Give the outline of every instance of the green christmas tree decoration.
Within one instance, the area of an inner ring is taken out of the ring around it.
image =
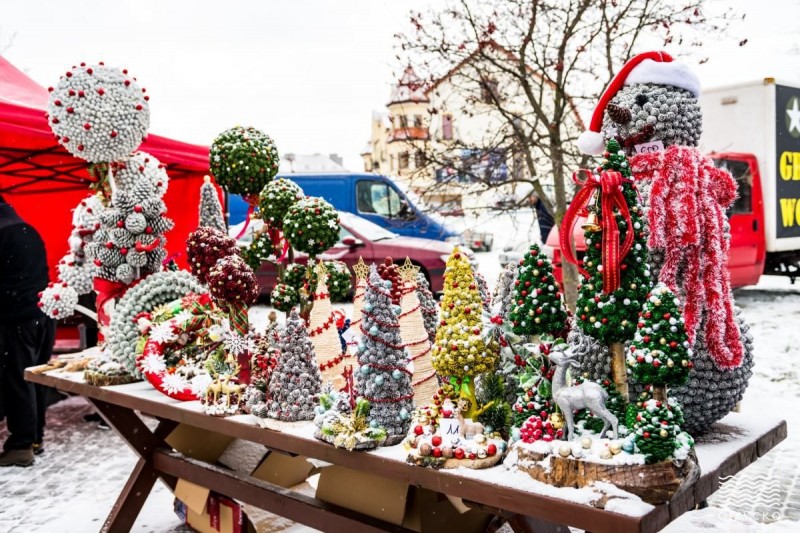
[[[324,261],[323,264],[328,273],[328,280],[327,285],[330,296],[332,302],[343,302],[348,300],[348,296],[352,288],[351,276],[346,264],[341,261]],[[316,284],[316,279],[313,280]]]
[[[537,416],[544,421],[549,420],[550,416],[556,413],[556,405],[552,398],[552,379],[555,369],[547,357],[552,348],[561,349],[561,342],[557,346],[551,341],[540,344],[528,355],[514,376],[518,384],[517,389],[517,401],[512,405],[513,427],[520,428],[532,416]]]
[[[259,194],[259,210],[262,220],[271,227],[281,228],[283,224],[283,220],[291,206],[300,200],[304,197],[303,191],[298,185],[291,181],[283,178],[279,178],[269,182]]]
[[[287,265],[283,273],[282,282],[298,291],[303,288],[306,282],[307,266],[299,263],[293,263],[288,265]],[[316,284],[310,286],[314,287]]]
[[[218,184],[232,194],[251,196],[259,194],[278,172],[279,166],[279,155],[273,140],[266,134],[255,128],[237,126],[221,133],[213,142],[210,149],[210,169]]]
[[[641,311],[637,330],[627,358],[628,371],[634,376],[637,382],[658,385],[680,385],[685,383],[692,365],[691,358],[692,354],[680,309],[680,301],[668,287],[660,283],[652,289]]]
[[[284,233],[291,246],[296,250],[315,256],[331,248],[338,240],[340,231],[338,214],[331,204],[319,197],[308,197],[292,205],[289,209],[284,219]]]
[[[566,327],[567,319],[567,314],[558,284],[552,272],[552,265],[549,259],[540,249],[538,245],[533,244],[520,262],[517,278],[514,283],[513,297],[515,304],[509,315],[514,333],[526,335],[557,334]]]
[[[673,401],[664,402],[651,398],[649,392],[644,392],[636,403],[630,404],[626,415],[626,424],[631,430],[630,437],[622,444],[629,449],[633,446],[634,450],[645,455],[646,464],[653,464],[675,456],[682,448],[687,449],[694,445],[693,438],[681,430],[680,426],[683,422],[683,415],[679,406]]]
[[[608,395],[605,405],[611,413],[615,415],[620,422],[626,420],[626,416],[628,404],[621,394],[617,390],[613,382],[609,379],[605,379],[599,382]],[[599,434],[604,425],[604,421],[594,415],[587,409],[582,409],[576,413],[574,419],[576,423],[583,420],[583,427]],[[586,380],[583,376],[575,379],[575,383],[578,384]]]
[[[217,191],[211,182],[209,176],[205,176],[203,185],[201,187],[200,192],[199,221],[198,226],[204,226],[211,227],[223,232],[227,231],[224,215]]]
[[[511,408],[506,399],[506,385],[503,376],[498,373],[491,373],[483,376],[480,381],[477,394],[477,399],[479,404],[488,406],[481,414],[477,416],[478,422],[484,425],[485,431],[490,432],[499,432],[503,439],[508,439],[512,418]]]
[[[298,291],[291,286],[286,284],[279,283],[274,288],[270,295],[270,302],[275,309],[282,312],[288,312],[295,306],[299,304],[299,296]]]
[[[628,208],[633,228],[628,228],[623,216],[618,212],[614,213],[620,233],[621,244],[629,231],[634,231],[633,246],[622,262],[620,287],[610,294],[603,293],[602,252],[602,233],[595,228],[586,229],[584,235],[587,248],[583,266],[590,274],[580,287],[576,308],[577,323],[580,328],[604,344],[627,342],[636,332],[637,317],[650,286],[650,274],[647,262],[646,223],[634,183],[622,184],[624,198]],[[602,170],[616,170],[625,178],[631,178],[631,172],[625,155],[617,141],[612,139],[607,144]],[[602,208],[602,201],[599,197],[592,210],[599,216]]]

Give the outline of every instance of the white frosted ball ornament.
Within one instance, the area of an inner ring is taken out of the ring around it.
[[[71,287],[64,283],[51,283],[40,295],[39,307],[46,315],[54,319],[61,319],[69,317],[73,314],[78,303],[78,293]]]
[[[48,121],[60,144],[75,156],[93,163],[118,161],[130,155],[144,140],[150,123],[149,98],[133,77],[129,76],[126,70],[109,67],[102,64],[88,65],[82,64],[67,71],[51,91],[47,107]]]
[[[116,184],[119,189],[132,190],[138,182],[144,181],[152,185],[152,189],[158,197],[163,197],[168,188],[169,178],[164,165],[155,157],[145,152],[139,152],[135,153],[130,157],[123,161],[116,162],[112,166],[112,171]]]

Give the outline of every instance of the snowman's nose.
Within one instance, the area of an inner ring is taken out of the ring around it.
[[[625,125],[629,123],[632,119],[632,114],[630,110],[626,107],[614,104],[608,104],[606,108],[610,119],[617,124],[621,125]]]

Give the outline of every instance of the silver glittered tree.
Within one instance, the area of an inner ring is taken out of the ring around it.
[[[199,219],[198,227],[211,227],[226,233],[227,230],[221,204],[216,189],[210,180],[210,176],[205,176],[204,181],[200,191]]]
[[[370,403],[369,422],[372,428],[383,427],[388,435],[384,445],[398,444],[406,435],[409,428],[411,414],[414,408],[413,400],[412,375],[407,368],[409,360],[401,339],[398,318],[400,307],[391,303],[391,281],[381,279],[374,265],[371,269],[365,294],[365,301],[362,313],[361,330],[363,337],[358,346],[358,357],[360,368],[356,376],[356,387],[360,395]]]
[[[287,319],[286,324],[281,332],[278,346],[280,353],[278,362],[270,377],[267,393],[268,401],[262,406],[252,407],[251,412],[255,415],[289,422],[313,419],[318,396],[321,390],[321,378],[311,342],[306,331],[305,324],[294,308]]]
[[[425,327],[431,342],[434,342],[438,323],[438,316],[439,310],[435,298],[430,289],[430,286],[425,275],[420,272],[417,275],[417,283],[416,288],[423,315]]]

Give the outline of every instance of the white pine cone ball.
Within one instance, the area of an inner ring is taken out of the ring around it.
[[[144,267],[147,263],[147,257],[145,252],[139,252],[135,250],[129,250],[126,256],[126,262],[133,267],[137,267],[139,268]]]
[[[72,315],[78,302],[78,294],[76,290],[64,283],[54,283],[50,285],[41,293],[39,305],[43,312],[48,316],[54,319],[62,318],[66,318]]]
[[[144,232],[147,226],[147,221],[144,215],[140,212],[131,212],[126,218],[125,223],[125,227],[130,233],[135,234],[140,234]]]
[[[73,288],[79,295],[87,294],[93,290],[93,280],[96,268],[92,262],[86,262],[81,264],[76,261],[72,254],[67,254],[57,265],[58,276],[59,280]]]
[[[135,276],[135,272],[133,268],[128,264],[124,263],[116,267],[115,276],[117,280],[124,284],[130,284],[133,280]]]
[[[98,64],[89,66],[82,64],[69,70],[51,92],[48,104],[48,120],[60,144],[75,156],[90,162],[102,162],[117,161],[126,157],[134,151],[145,138],[150,120],[149,103],[145,91],[126,71]]]
[[[131,157],[124,161],[113,165],[113,174],[118,187],[123,190],[132,190],[137,183],[142,182],[152,185],[152,190],[161,198],[167,191],[169,178],[163,164],[153,156],[145,152],[136,152]]]
[[[102,202],[101,197],[96,194],[83,198],[73,211],[73,217],[72,222],[74,226],[81,228],[94,228],[100,221],[100,215],[105,207]]]

